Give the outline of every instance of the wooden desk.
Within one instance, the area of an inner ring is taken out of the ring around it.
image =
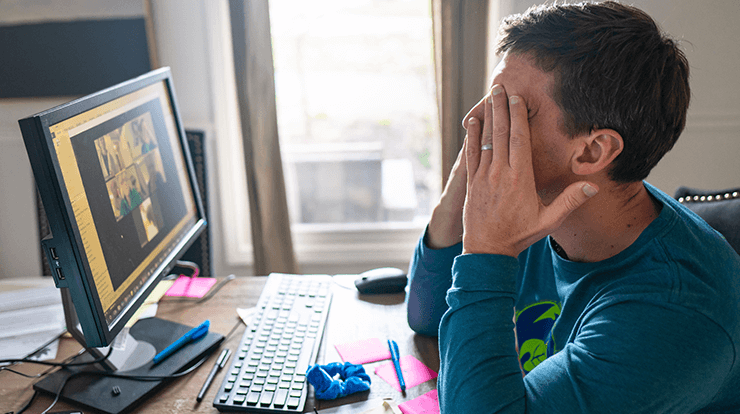
[[[373,337],[395,339],[398,343],[401,355],[412,354],[434,371],[439,372],[439,356],[436,338],[415,335],[407,325],[403,294],[381,295],[359,295],[353,286],[351,276],[336,276],[333,288],[333,299],[328,322],[319,354],[319,363],[341,361],[333,345]],[[262,277],[238,277],[225,285],[212,299],[197,305],[164,297],[160,302],[157,314],[160,318],[188,324],[196,325],[206,319],[211,320],[211,330],[226,335],[239,321],[235,308],[254,306],[257,302],[266,278]],[[220,371],[202,402],[197,404],[195,398],[218,355],[216,351],[203,365],[190,375],[173,381],[133,411],[137,413],[219,413],[212,405],[216,392],[224,377],[226,369]],[[314,401],[312,390],[306,405],[306,412],[313,412],[313,407],[322,409],[352,402],[376,398],[390,398],[398,403],[412,399],[436,388],[436,379],[406,390],[405,396],[374,374],[375,367],[385,361],[363,365],[373,381],[370,392],[357,394],[333,401]],[[31,385],[33,381],[9,372],[0,372],[0,414],[19,409],[34,394]],[[40,393],[26,413],[42,413],[51,403],[54,398]],[[79,351],[80,347],[73,339],[64,339],[60,345],[59,361]],[[235,349],[244,331],[243,323],[224,342],[223,347]],[[20,364],[18,370],[27,374],[35,374],[45,371],[44,367],[33,364]],[[77,409],[61,400],[53,407],[52,412]]]

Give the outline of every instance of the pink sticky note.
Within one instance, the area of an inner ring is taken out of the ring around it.
[[[399,404],[399,409],[405,414],[436,414],[440,413],[438,397],[438,393],[436,389],[434,389],[410,401]]]
[[[355,364],[361,364],[378,361],[391,358],[389,347],[377,338],[371,338],[350,343],[340,344],[335,345],[336,349],[343,361]]]
[[[429,380],[437,377],[437,373],[433,371],[412,355],[407,355],[400,358],[400,364],[404,379],[407,388],[411,388]],[[379,376],[391,385],[398,391],[401,392],[401,390],[393,362],[390,362],[376,367],[375,374]]]
[[[180,276],[165,294],[167,296],[181,296],[195,298],[200,298],[204,296],[216,282],[216,278],[193,278],[185,276]]]

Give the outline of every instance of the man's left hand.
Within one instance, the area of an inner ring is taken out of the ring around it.
[[[485,104],[483,121],[472,117],[468,121],[468,139],[466,151],[468,186],[463,215],[463,253],[483,253],[516,256],[535,242],[556,230],[569,214],[578,208],[597,192],[598,188],[595,184],[583,181],[570,184],[550,205],[544,205],[536,192],[532,158],[532,149],[527,110],[523,98],[516,96],[508,97],[502,85],[494,85]],[[492,144],[492,149],[481,150],[481,145]]]

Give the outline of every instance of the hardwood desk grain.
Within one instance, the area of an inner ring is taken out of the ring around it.
[[[401,355],[412,354],[434,371],[439,372],[439,357],[436,339],[415,334],[407,327],[404,294],[378,295],[360,295],[352,286],[352,275],[335,276],[332,304],[324,336],[319,353],[319,363],[341,361],[333,345],[376,337],[382,340],[393,339],[397,341]],[[256,305],[266,277],[238,277],[225,285],[214,297],[203,303],[180,301],[175,298],[163,298],[158,307],[157,317],[195,326],[207,318],[211,321],[211,330],[228,336],[222,346],[235,350],[244,330],[235,311],[237,307],[247,308]],[[219,413],[211,404],[225,375],[226,368],[218,373],[201,404],[194,400],[218,355],[216,351],[203,365],[191,374],[173,381],[132,411],[136,413]],[[311,390],[305,412],[313,412],[313,408],[322,409],[373,398],[390,398],[398,403],[412,399],[436,388],[436,380],[432,380],[401,393],[374,374],[375,367],[387,361],[383,361],[363,365],[372,379],[371,390],[333,401],[316,401]],[[33,394],[31,387],[33,381],[8,372],[0,371],[0,414],[19,409]],[[40,393],[26,413],[42,413],[51,403],[54,398]],[[64,339],[60,345],[59,360],[78,352],[81,346],[71,339]],[[45,371],[44,367],[23,363],[17,369],[27,374],[35,374]],[[60,400],[51,411],[79,409]]]

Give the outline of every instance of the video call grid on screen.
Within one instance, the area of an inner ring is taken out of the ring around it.
[[[179,145],[174,125],[167,125],[169,113],[162,113],[162,106],[170,104],[162,90],[151,99],[138,100],[70,128],[68,132],[79,174],[102,252],[113,298],[102,303],[107,323],[111,324],[131,300],[136,292],[146,283],[159,263],[151,260],[154,252],[160,258],[167,254],[167,243],[180,238],[178,233],[189,227],[184,222],[193,223],[195,208],[191,190],[187,185],[187,178],[182,176],[184,169],[184,159],[173,151],[173,145]],[[96,279],[96,289],[100,286]]]

